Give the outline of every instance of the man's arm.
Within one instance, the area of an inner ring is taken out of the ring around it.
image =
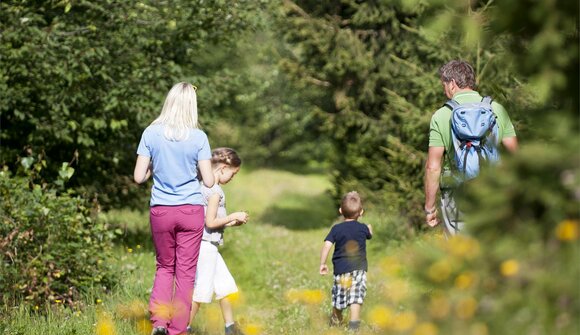
[[[425,203],[424,208],[426,212],[426,223],[430,226],[435,226],[438,224],[436,206],[436,195],[439,188],[439,181],[441,173],[442,161],[445,149],[444,147],[429,147],[427,162],[425,168],[425,175],[424,179],[425,187]]]
[[[515,153],[518,149],[518,141],[516,136],[512,136],[512,137],[503,138],[502,140],[502,144],[511,154]]]

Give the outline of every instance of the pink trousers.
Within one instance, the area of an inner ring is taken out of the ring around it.
[[[200,205],[182,205],[178,206],[154,206],[150,208],[150,222],[153,241],[156,253],[156,272],[149,305],[153,327],[166,327],[170,335],[185,334],[189,321],[196,270],[204,224],[204,208]]]

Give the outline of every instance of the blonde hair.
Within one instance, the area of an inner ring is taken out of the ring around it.
[[[362,209],[362,200],[359,194],[355,191],[351,191],[346,194],[342,199],[341,204],[341,211],[343,216],[347,219],[356,219],[360,216]]]
[[[159,124],[165,126],[164,133],[165,138],[172,141],[181,141],[188,138],[190,129],[199,129],[198,118],[196,88],[191,84],[184,82],[180,82],[172,87],[165,100],[161,113],[158,118],[153,121],[152,124]]]

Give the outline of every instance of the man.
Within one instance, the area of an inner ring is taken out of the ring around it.
[[[429,226],[433,227],[439,224],[436,202],[436,195],[440,185],[440,179],[443,169],[443,175],[448,175],[451,167],[449,162],[453,161],[454,151],[451,130],[451,118],[452,112],[449,107],[445,106],[437,110],[432,117],[430,125],[428,158],[425,169],[425,202],[424,207],[426,218],[426,222]],[[475,89],[475,74],[472,66],[465,61],[453,60],[439,68],[439,75],[447,98],[456,100],[460,104],[478,102],[482,101],[482,97]],[[456,209],[451,187],[450,189],[443,179],[441,190],[441,210],[444,221],[446,236],[453,235],[464,227]],[[518,145],[515,130],[504,107],[494,101],[492,105],[492,111],[497,116],[499,140],[502,145],[510,152],[516,152]],[[446,154],[447,156],[444,163],[442,162]]]

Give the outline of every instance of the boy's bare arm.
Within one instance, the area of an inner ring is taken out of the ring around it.
[[[373,232],[371,224],[367,224],[367,226],[371,235],[373,235]]]
[[[332,247],[333,243],[329,241],[325,241],[321,252],[319,274],[324,275],[328,274],[328,267],[326,264],[329,252]]]

